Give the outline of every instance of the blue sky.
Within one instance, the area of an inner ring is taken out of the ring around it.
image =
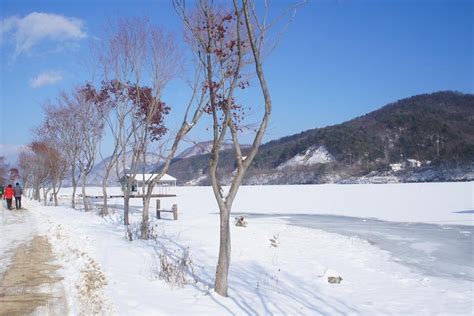
[[[417,94],[445,90],[456,90],[468,93],[474,93],[473,1],[450,0],[340,1],[311,1],[299,10],[275,51],[266,59],[264,64],[273,100],[273,117],[265,139],[270,140],[309,129],[338,123],[369,112],[395,100]],[[54,1],[0,0],[1,38],[0,154],[8,155],[16,146],[28,144],[33,138],[32,130],[41,123],[43,116],[42,106],[49,99],[53,101],[61,90],[67,90],[90,79],[91,72],[84,63],[84,56],[88,55],[89,39],[100,38],[104,24],[118,16],[148,16],[153,22],[181,35],[181,24],[169,2],[156,0],[86,1]],[[174,108],[168,124],[173,128],[180,117],[180,105],[185,99],[182,82],[174,81],[166,90],[162,98]],[[197,140],[206,140],[210,138],[204,121],[191,137]],[[272,1],[277,12],[285,7],[290,1]],[[251,93],[243,102],[257,102],[258,98]]]

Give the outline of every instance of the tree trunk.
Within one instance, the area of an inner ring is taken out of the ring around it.
[[[107,201],[108,203],[107,192],[107,182],[108,176],[105,176],[102,182],[103,201],[103,205],[101,210],[100,213],[101,216],[104,216],[108,215],[108,206]]]
[[[130,195],[129,188],[125,188],[124,193],[124,225],[129,225],[129,207]]]
[[[48,198],[47,200],[47,195],[49,191],[47,191],[43,186],[43,192],[44,206],[47,206],[47,204]]]
[[[58,195],[62,185],[62,181],[60,177],[59,180],[54,181],[53,184],[53,191],[54,205],[57,206],[59,205],[58,200]]]
[[[73,170],[72,173],[72,185],[73,189],[72,194],[72,201],[71,205],[74,210],[75,208],[75,193],[76,195],[77,184],[75,176],[75,170]]]
[[[227,297],[228,281],[228,275],[230,263],[231,255],[231,248],[230,225],[229,220],[230,214],[230,210],[225,206],[220,206],[220,241],[219,254],[217,266],[216,271],[216,275],[214,288],[216,292],[222,296]]]
[[[143,203],[142,223],[141,228],[141,239],[147,240],[148,239],[149,239],[148,231],[149,227],[149,208],[150,200],[146,198],[144,198]]]
[[[145,195],[144,193],[143,203],[142,224],[142,239],[147,239],[149,238],[148,234],[149,220],[149,210],[151,199],[151,197],[155,183],[154,182],[150,182],[147,187],[147,191]],[[146,225],[146,233],[144,233],[144,228]]]
[[[56,206],[58,206],[57,197],[56,182],[57,181],[53,181],[52,184],[52,193],[54,200],[55,207]]]
[[[35,187],[34,190],[34,199],[39,202],[41,202],[40,192],[40,188],[39,187]]]
[[[86,180],[86,176],[84,175],[82,183],[82,194],[84,207],[84,211],[87,212],[89,211],[89,207],[87,201],[85,188]]]

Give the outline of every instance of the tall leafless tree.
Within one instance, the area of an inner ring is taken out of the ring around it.
[[[56,104],[50,103],[45,108],[45,120],[40,128],[43,132],[51,137],[53,142],[60,148],[68,163],[68,171],[69,169],[73,190],[71,200],[71,207],[76,208],[75,199],[79,176],[79,171],[77,167],[81,151],[83,139],[80,136],[80,127],[76,120],[74,113],[68,106],[72,103],[73,96],[66,93],[67,92],[62,92],[59,97]]]
[[[130,94],[129,88],[139,91],[142,86],[143,73],[147,57],[147,40],[150,36],[152,29],[147,19],[132,18],[128,19],[121,19],[116,22],[109,24],[105,39],[94,46],[94,54],[103,79],[103,83],[98,95],[100,104],[109,108],[111,112],[106,120],[109,131],[115,140],[112,154],[105,166],[106,172],[102,184],[104,203],[102,214],[106,215],[108,211],[107,202],[107,186],[109,177],[115,166],[118,177],[126,175],[127,169],[132,173],[136,173],[136,167],[140,155],[143,151],[139,139],[141,123],[135,115],[137,113],[135,105],[143,99],[139,94]],[[129,225],[129,202],[131,185],[134,177],[125,178],[126,183],[123,187],[124,191],[124,224]]]
[[[41,201],[41,190],[43,190],[44,203],[46,206],[47,200],[47,194],[50,190],[50,172],[51,170],[48,163],[48,146],[46,143],[38,141],[34,141],[28,145],[27,149],[21,152],[19,158],[19,162],[22,172],[24,180],[24,186],[26,185],[33,190],[33,198],[38,201]]]
[[[69,99],[69,108],[76,118],[76,123],[79,127],[80,134],[78,136],[82,141],[77,164],[80,171],[82,183],[82,194],[84,209],[86,212],[90,209],[86,193],[87,178],[94,166],[96,158],[98,144],[103,135],[104,119],[104,112],[89,99],[86,92],[85,87],[77,87],[73,93],[73,98]]]
[[[191,70],[192,77],[189,81],[190,97],[183,114],[183,119],[177,132],[169,136],[171,143],[171,147],[167,149],[164,142],[158,147],[164,149],[157,153],[161,157],[160,164],[155,167],[155,175],[150,179],[143,179],[146,184],[146,189],[143,193],[143,207],[141,231],[141,239],[148,239],[149,221],[149,210],[151,198],[154,188],[159,180],[163,177],[168,170],[171,162],[175,155],[179,145],[183,139],[196,125],[202,115],[205,102],[205,94],[202,88],[202,66],[197,60],[196,56],[192,56],[192,63],[193,67]],[[150,47],[150,60],[151,80],[155,99],[152,103],[152,110],[145,120],[146,124],[143,142],[146,153],[147,139],[154,141],[161,141],[161,136],[160,131],[153,127],[153,108],[160,104],[162,92],[168,82],[172,79],[177,76],[182,69],[182,64],[180,51],[173,37],[160,28],[151,34]]]
[[[68,168],[68,164],[67,160],[66,155],[61,147],[62,142],[58,138],[56,132],[52,129],[48,129],[43,123],[35,132],[38,138],[38,141],[43,143],[47,145],[45,148],[45,152],[44,154],[48,157],[46,161],[47,165],[49,169],[51,189],[54,200],[54,205],[58,207],[58,194],[61,188],[63,179],[65,178]]]
[[[146,166],[147,153],[155,151],[150,146],[151,141],[159,142],[159,149],[164,147],[161,138],[168,130],[164,125],[164,116],[171,110],[162,100],[162,92],[166,85],[182,71],[182,56],[174,36],[161,28],[150,25],[147,20],[129,19],[121,20],[110,29],[109,35],[102,49],[96,54],[103,70],[103,76],[110,79],[104,81],[100,91],[96,92],[91,88],[91,96],[98,103],[115,111],[113,117],[115,121],[109,119],[107,123],[115,141],[113,154],[106,167],[106,175],[103,182],[104,202],[104,212],[107,212],[107,196],[106,191],[107,179],[114,165],[122,165],[122,174],[129,168],[129,177],[125,178],[124,193],[124,224],[128,224],[128,206],[131,186],[137,172],[137,165],[139,161]],[[203,98],[198,95],[201,90],[200,85],[200,67],[194,71],[194,79],[191,85],[192,95],[186,109],[183,122],[174,138],[173,144],[170,149],[159,153],[164,162],[158,176],[152,179],[141,179],[148,185],[143,193],[142,238],[148,239],[149,207],[153,189],[157,182],[167,170],[183,136],[188,133],[197,122],[202,113]],[[144,76],[152,87],[149,89],[142,85]],[[125,156],[127,152],[132,153],[126,162]]]
[[[233,6],[229,8],[210,0],[201,0],[196,3],[195,10],[191,12],[187,11],[186,0],[175,0],[174,5],[190,33],[205,71],[206,90],[209,101],[205,110],[211,116],[213,127],[213,145],[211,151],[209,163],[209,171],[213,192],[220,211],[220,241],[218,261],[216,270],[215,291],[222,296],[227,296],[229,270],[231,251],[230,224],[230,215],[233,203],[246,172],[252,163],[262,141],[271,113],[272,103],[262,64],[262,56],[266,43],[269,25],[267,20],[268,14],[268,1],[262,2],[263,12],[260,16],[252,0],[233,0]],[[249,70],[256,74],[263,99],[261,110],[263,114],[255,131],[254,138],[250,148],[246,149],[244,155],[239,139],[239,133],[243,128],[242,123],[245,118],[245,108],[237,102],[237,98],[243,89],[247,88],[249,83],[246,79]],[[223,190],[218,172],[221,147],[228,138],[232,140],[236,169],[232,174],[229,190]]]

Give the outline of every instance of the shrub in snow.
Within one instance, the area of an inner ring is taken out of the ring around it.
[[[240,227],[247,227],[247,221],[245,221],[245,217],[243,216],[238,216],[240,217],[235,217],[235,226]]]
[[[173,286],[183,287],[184,285],[197,282],[194,276],[194,270],[193,265],[191,259],[189,255],[189,251],[190,250],[186,249],[180,258],[167,252],[162,252],[159,256],[160,263],[160,267],[159,278],[172,285]]]
[[[271,246],[275,247],[279,247],[278,246],[280,243],[278,239],[278,235],[274,235],[273,238],[271,238],[269,239],[271,244]]]
[[[101,315],[106,314],[111,308],[104,298],[103,295],[103,289],[107,284],[107,280],[98,263],[97,263],[91,258],[87,256],[85,264],[80,273],[80,277],[76,285],[80,301],[80,314],[87,315]]]
[[[340,284],[343,279],[339,274],[339,273],[333,270],[329,269],[328,268],[324,274],[324,277],[327,278],[329,284]]]
[[[138,239],[140,239],[141,235],[141,223],[132,223],[134,224],[127,225],[127,230],[126,228],[125,236],[127,240],[132,241]],[[156,224],[154,225],[150,225],[148,228],[148,239],[152,240],[156,240],[159,238],[158,234],[158,228]]]
[[[333,284],[338,284],[343,280],[342,277],[338,276],[339,277],[328,277],[328,283]]]

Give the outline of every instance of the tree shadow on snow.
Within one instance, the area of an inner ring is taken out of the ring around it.
[[[359,313],[357,309],[343,301],[322,294],[326,284],[320,283],[320,279],[316,279],[311,283],[287,272],[272,272],[255,261],[231,263],[229,278],[229,298],[222,298],[212,291],[214,280],[215,266],[195,266],[193,271],[187,271],[188,277],[197,281],[192,286],[215,302],[231,314],[248,314],[252,315],[265,314],[303,314],[309,311],[321,314],[338,314]],[[157,239],[154,249],[157,257],[163,252],[167,253],[174,260],[179,260],[182,253],[189,249],[178,242],[171,236],[164,235]],[[225,301],[230,299],[241,311],[235,312]]]
[[[305,280],[286,272],[271,273],[256,262],[250,262],[240,263],[233,267],[231,265],[231,271],[229,277],[230,298],[244,312],[248,314],[260,314],[262,310],[267,314],[303,314],[309,311],[321,314],[339,314],[358,313],[359,311],[353,306],[349,305],[343,301],[327,296],[320,294],[324,292],[324,287],[316,279],[311,285]]]

